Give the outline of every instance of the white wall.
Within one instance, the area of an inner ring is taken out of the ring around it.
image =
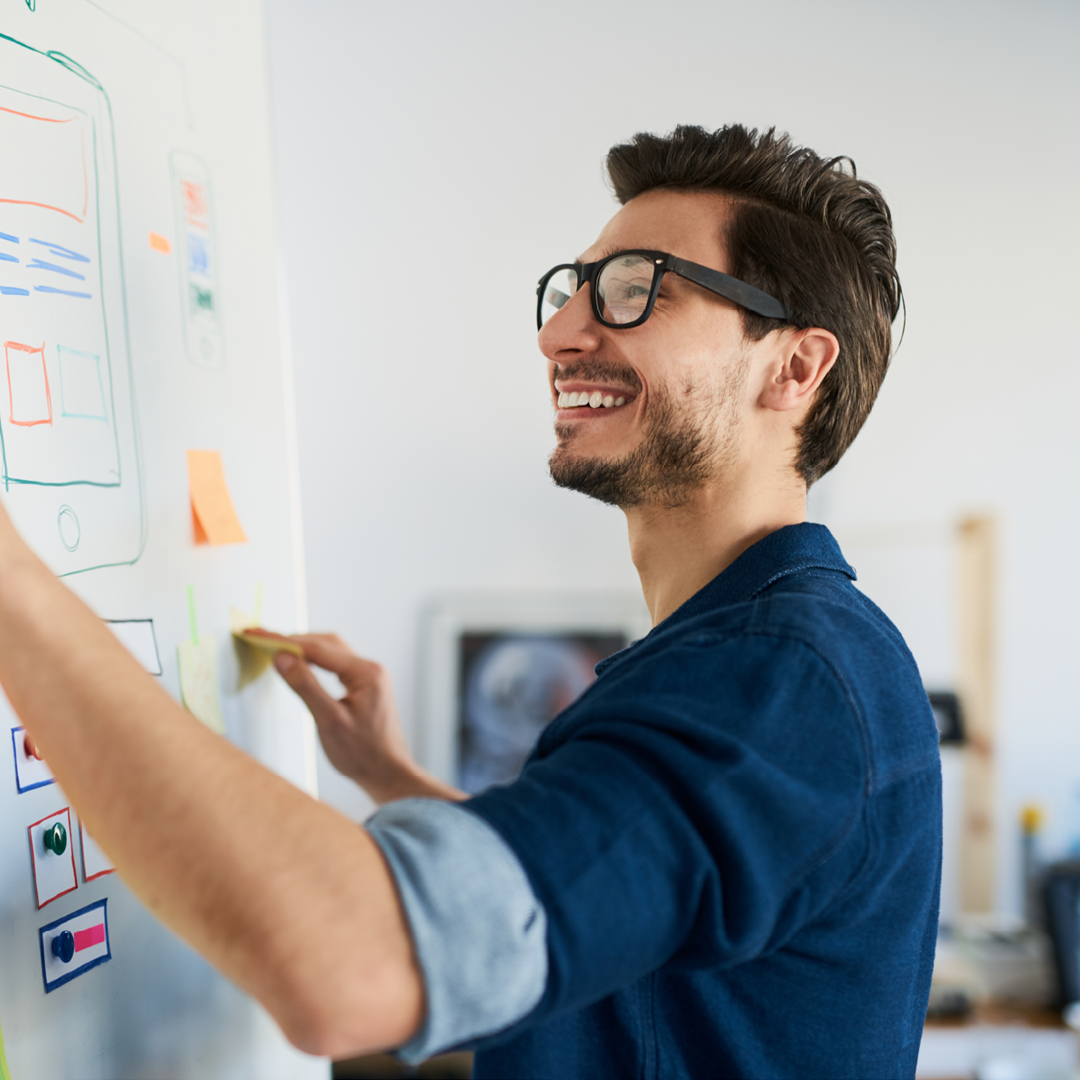
[[[1077,196],[1080,9],[1071,0],[1013,3],[715,2],[533,4],[484,2],[386,4],[268,0],[281,219],[295,357],[311,619],[392,666],[406,717],[415,705],[417,614],[425,596],[449,588],[634,587],[620,513],[553,488],[545,475],[551,423],[543,365],[534,340],[534,284],[541,271],[587,246],[615,207],[600,174],[605,149],[640,129],[666,131],[676,123],[777,125],[823,154],[848,153],[884,189],[894,209],[908,312],[906,337],[866,430],[815,499],[816,512],[839,531],[903,525],[939,530],[967,511],[992,511],[1002,520],[1000,712],[1001,906],[1017,907],[1013,827],[1020,803],[1034,797],[1050,806],[1049,847],[1065,845],[1072,791],[1080,779],[1080,713],[1075,694],[1078,530],[1075,412],[1080,380],[1074,325],[1080,286]],[[947,634],[926,634],[922,663],[947,678],[953,660]],[[947,610],[938,573],[914,617]],[[364,803],[324,777],[326,797],[356,815]]]

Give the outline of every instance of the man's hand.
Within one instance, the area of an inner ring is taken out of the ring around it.
[[[305,651],[303,660],[282,651],[274,659],[279,673],[310,709],[327,756],[337,770],[359,783],[378,804],[413,795],[458,800],[465,794],[428,775],[414,760],[405,741],[394,700],[390,677],[384,666],[357,656],[334,634],[306,634],[289,637]],[[342,682],[345,692],[339,700],[330,696],[319,682],[309,664],[331,672]]]

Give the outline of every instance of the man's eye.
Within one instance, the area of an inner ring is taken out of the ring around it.
[[[648,296],[651,283],[619,282],[613,282],[608,291],[608,296],[612,299],[618,299],[624,302]]]

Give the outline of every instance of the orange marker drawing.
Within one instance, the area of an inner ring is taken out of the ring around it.
[[[44,353],[46,344],[36,347],[8,340],[4,344],[10,405],[9,419],[12,424],[23,427],[31,427],[41,424],[52,425],[53,420],[50,389]],[[20,392],[16,394],[12,379],[12,368],[13,360],[17,366],[17,375],[26,376],[20,380]],[[41,377],[40,384],[36,386],[37,363],[33,358],[39,355]],[[21,416],[16,418],[17,410]],[[35,402],[32,397],[39,398]]]
[[[82,162],[83,184],[83,204],[80,212],[54,204],[23,198],[0,197],[0,203],[7,203],[17,205],[26,205],[56,211],[81,223],[86,220],[88,205],[88,172],[86,160],[85,134],[82,124],[78,123]],[[0,106],[0,113],[27,120],[62,125],[78,121],[79,117],[70,117],[62,119],[41,116]]]

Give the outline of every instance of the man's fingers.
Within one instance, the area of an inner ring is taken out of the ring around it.
[[[303,647],[305,660],[338,676],[346,690],[350,692],[368,685],[376,678],[380,666],[358,656],[335,635],[325,634],[303,634],[290,636],[290,640]]]
[[[338,703],[322,686],[306,662],[287,653],[278,653],[274,659],[274,665],[282,677],[307,706],[317,720],[332,717],[339,707]]]

